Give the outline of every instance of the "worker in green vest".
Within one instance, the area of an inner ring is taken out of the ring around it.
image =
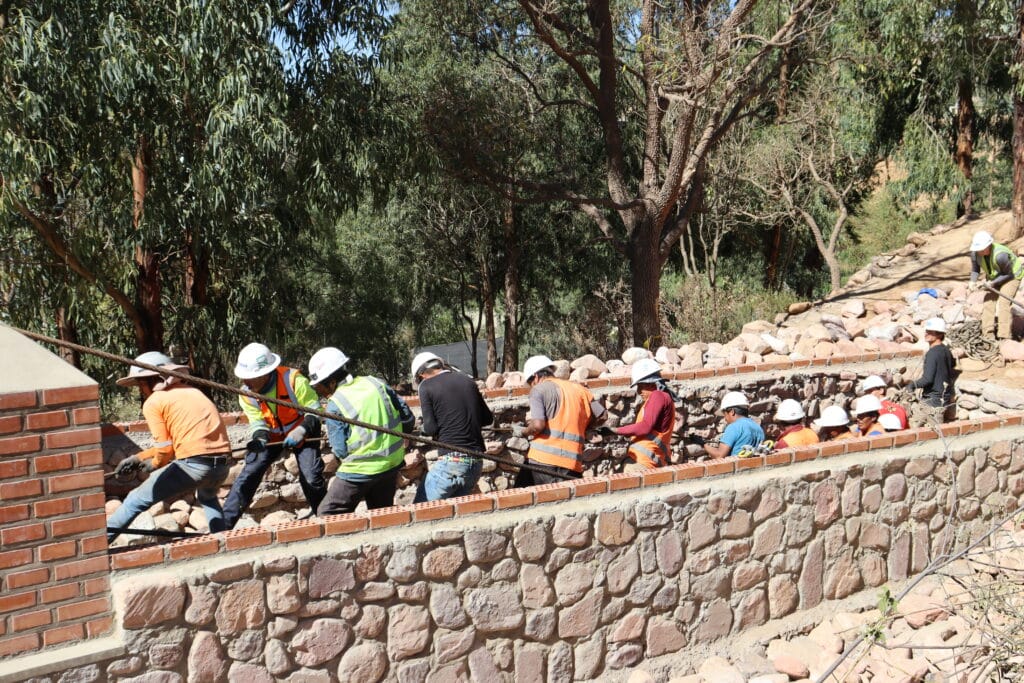
[[[318,510],[320,516],[353,512],[358,504],[365,499],[368,510],[393,506],[398,473],[404,464],[404,438],[337,420],[326,420],[328,440],[335,455],[340,461],[336,476]],[[383,427],[394,432],[410,433],[416,419],[408,406],[383,380],[368,376],[353,377],[345,367],[350,358],[336,347],[325,347],[316,352],[309,361],[309,376],[311,384],[320,396],[327,399],[326,412],[371,425]]]
[[[974,236],[970,247],[972,254],[971,265],[972,269],[969,289],[973,291],[982,285],[978,275],[984,274],[985,278],[984,282],[990,289],[986,291],[982,313],[982,334],[985,338],[1001,340],[1012,338],[1012,327],[1011,302],[1017,293],[1024,270],[1024,264],[1007,246],[995,242],[991,234],[985,231],[979,231]]]

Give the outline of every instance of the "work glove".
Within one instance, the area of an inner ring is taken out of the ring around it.
[[[254,438],[246,443],[246,450],[250,452],[257,453],[267,450],[267,440],[259,438]]]
[[[306,428],[300,424],[288,433],[283,441],[283,447],[286,448],[293,449],[299,446],[304,441],[306,434]]]
[[[968,282],[967,289],[968,293],[976,292],[981,286],[981,282],[977,280]]]
[[[702,437],[695,433],[687,434],[686,438],[689,442],[698,446],[703,446],[706,444],[706,440]]]
[[[137,454],[128,457],[121,461],[117,466],[114,473],[119,476],[127,476],[139,470],[143,470],[147,472],[151,472],[153,468],[151,460],[141,460]]]
[[[597,429],[598,434],[607,437],[613,437],[619,435],[613,427],[603,426]]]
[[[511,424],[511,432],[514,437],[524,437],[526,429],[525,425],[519,424]]]

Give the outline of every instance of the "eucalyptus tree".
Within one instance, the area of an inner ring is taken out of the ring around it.
[[[95,0],[22,2],[4,2],[0,19],[0,178],[0,233],[5,264],[31,264],[33,268],[0,269],[9,320],[35,326],[55,313],[71,317],[90,338],[134,345],[140,351],[175,345],[186,355],[217,356],[222,367],[236,342],[254,334],[267,335],[286,312],[277,307],[277,288],[288,286],[289,264],[299,258],[297,233],[310,230],[310,206],[326,210],[352,204],[369,172],[358,134],[368,127],[374,37],[388,23],[379,3],[300,0],[289,3],[187,0],[164,3]]]

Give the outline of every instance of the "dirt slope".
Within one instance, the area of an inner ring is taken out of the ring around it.
[[[958,221],[943,232],[927,235],[927,241],[910,255],[895,260],[891,265],[881,268],[873,268],[872,278],[865,284],[848,288],[832,301],[854,298],[869,300],[902,301],[903,293],[955,282],[966,282],[970,275],[969,244],[974,233],[982,229],[990,232],[997,241],[1015,248],[1024,247],[1024,240],[1009,242],[1012,232],[1011,215],[1009,211],[992,211],[972,220]]]

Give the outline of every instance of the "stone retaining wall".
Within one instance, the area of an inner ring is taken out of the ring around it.
[[[838,599],[920,571],[935,553],[965,545],[1004,513],[1017,507],[1024,493],[1024,427],[1020,414],[944,425],[939,432],[913,429],[898,435],[831,443],[760,458],[680,465],[639,475],[625,474],[285,525],[274,529],[252,529],[113,555],[115,606],[128,656],[89,667],[97,680],[410,681],[473,680],[518,681],[593,680],[654,656],[716,639],[830,599]]]

